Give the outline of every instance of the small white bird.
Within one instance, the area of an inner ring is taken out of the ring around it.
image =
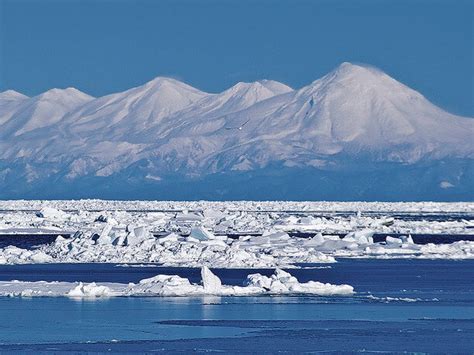
[[[243,123],[243,124],[238,127],[225,127],[226,130],[230,130],[235,129],[242,130],[242,129],[250,120],[249,118],[248,120]]]

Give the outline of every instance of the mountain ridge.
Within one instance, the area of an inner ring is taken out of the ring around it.
[[[204,179],[215,174],[244,177],[256,176],[261,169],[273,177],[272,169],[284,169],[287,173],[312,170],[320,179],[331,170],[356,175],[355,165],[370,167],[386,164],[400,170],[399,177],[410,166],[439,166],[434,171],[445,174],[433,183],[433,191],[440,191],[440,179],[447,178],[445,186],[465,184],[465,176],[472,173],[474,125],[473,119],[450,114],[432,104],[421,94],[394,79],[377,68],[345,62],[328,74],[299,89],[294,89],[273,80],[262,80],[250,83],[238,83],[220,93],[208,93],[171,78],[158,77],[140,86],[98,98],[93,98],[73,88],[58,90],[54,89],[32,98],[23,97],[14,92],[0,93],[0,156],[0,182],[9,187],[13,175],[22,178],[30,184],[43,184],[54,177],[59,185],[98,179],[106,184],[111,183],[127,186],[138,181],[156,184],[168,184],[168,180]],[[448,160],[467,161],[456,165],[457,175],[443,167]],[[308,183],[311,189],[318,189],[314,183]]]

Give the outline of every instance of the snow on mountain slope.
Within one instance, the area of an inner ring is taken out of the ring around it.
[[[295,98],[302,106],[306,103],[308,110],[299,115],[305,137],[330,137],[332,142],[337,142],[346,148],[350,146],[356,153],[363,148],[377,151],[389,147],[408,145],[416,146],[419,150],[411,158],[415,160],[424,154],[435,153],[444,154],[472,152],[473,147],[468,136],[474,133],[474,121],[449,114],[436,107],[417,92],[409,88],[377,69],[344,63],[338,69],[307,87],[302,89]]]
[[[213,112],[219,109],[224,113],[236,112],[249,107],[256,103],[275,96],[292,91],[292,89],[286,85],[272,80],[263,80],[249,83],[240,82],[221,93],[205,99],[199,103],[201,106],[206,107],[208,112]]]
[[[221,141],[220,150],[213,154],[207,164],[218,159],[219,163],[249,161],[261,167],[272,161],[280,160],[295,165],[318,163],[319,159],[338,154],[354,156],[368,155],[377,160],[412,162],[428,157],[439,159],[447,156],[472,158],[474,154],[474,120],[452,115],[434,106],[421,95],[374,68],[344,63],[334,71],[304,88],[256,104],[245,110],[226,116],[224,126],[214,133],[216,140]]]
[[[170,78],[159,77],[143,85],[123,92],[99,98],[90,102],[67,116],[61,126],[68,132],[80,137],[89,138],[93,136],[111,140],[129,139],[142,133],[159,124],[163,118],[168,116],[177,111],[181,110],[208,95],[186,84]]]
[[[284,84],[268,80],[264,80],[252,83],[239,83],[224,92],[216,94],[206,94],[174,80],[163,78],[158,78],[144,86],[114,95],[112,100],[107,99],[108,103],[97,108],[97,104],[106,98],[97,99],[73,113],[62,122],[63,130],[69,133],[65,137],[81,137],[87,144],[87,152],[83,153],[82,146],[74,146],[70,151],[77,157],[71,165],[68,176],[76,176],[79,171],[94,171],[100,176],[107,176],[119,171],[135,161],[151,157],[155,159],[161,152],[161,146],[173,141],[180,145],[185,139],[172,140],[169,132],[192,131],[193,136],[204,135],[217,129],[221,120],[215,119],[251,106],[257,102],[293,90]],[[172,158],[167,160],[171,170],[176,170],[175,161],[179,167],[183,163]],[[89,120],[87,113],[93,107],[94,118]],[[101,162],[100,166],[96,163],[97,159]],[[52,152],[47,155],[56,154]],[[128,108],[133,105],[133,109]]]
[[[187,120],[176,129],[167,132],[166,141],[155,149],[155,159],[162,163],[160,169],[172,169],[185,168],[189,172],[195,173],[262,168],[273,162],[280,162],[287,166],[307,166],[322,167],[341,156],[356,158],[364,157],[377,161],[412,163],[427,158],[440,159],[444,157],[474,157],[474,120],[452,115],[434,106],[420,94],[393,79],[376,68],[344,63],[324,77],[299,90],[286,92],[250,106],[246,109],[218,116],[205,120]]]
[[[17,137],[31,131],[58,123],[65,114],[93,99],[94,98],[74,88],[69,88],[65,89],[52,89],[40,95],[31,98],[27,98],[10,93],[9,96],[15,97],[15,103],[17,103],[13,108],[9,107],[5,107],[5,113],[2,106],[0,113],[1,117],[0,122],[4,121],[1,127],[0,137]]]
[[[5,91],[0,93],[0,100],[3,104],[3,101],[14,101],[23,100],[28,98],[29,97],[25,95],[14,90],[7,90]]]
[[[169,132],[179,132],[186,131],[186,135],[204,135],[209,132],[213,132],[223,124],[222,118],[229,114],[243,110],[259,102],[278,95],[293,91],[290,87],[284,84],[270,80],[263,80],[250,83],[239,82],[230,88],[220,93],[208,95],[191,106],[167,118],[158,126],[148,132],[149,142],[153,142],[158,138],[168,137]]]
[[[201,177],[214,172],[244,171],[265,168],[274,164],[289,167],[311,167],[322,168],[339,165],[342,161],[363,160],[374,162],[394,162],[410,164],[425,160],[438,160],[446,158],[472,159],[474,155],[474,120],[449,114],[433,105],[420,94],[375,68],[344,63],[329,74],[298,90],[293,90],[282,83],[266,80],[250,83],[239,83],[222,93],[208,94],[173,79],[157,78],[144,85],[122,92],[95,99],[82,97],[82,105],[75,99],[73,104],[42,99],[49,104],[36,110],[27,109],[43,95],[30,99],[13,96],[20,108],[1,128],[8,127],[0,133],[0,163],[7,167],[19,160],[31,170],[31,165],[36,166],[34,176],[40,176],[43,167],[45,176],[53,172],[69,179],[93,176],[105,177],[127,171],[126,175],[134,175],[133,169],[145,170],[157,182],[169,173]],[[31,132],[27,140],[11,139],[26,132]],[[52,118],[44,113],[54,112]]]
[[[221,93],[209,96],[205,98],[192,107],[190,113],[201,120],[206,120],[213,117],[219,117],[230,113],[237,112],[252,106],[256,103],[260,102],[272,97],[292,91],[292,89],[286,85],[275,81],[267,80],[263,80],[250,83],[239,82],[230,88]],[[184,113],[184,117],[189,116]]]
[[[8,90],[0,93],[0,129],[3,124],[9,120],[16,110],[21,103],[29,97],[24,95],[13,90]]]

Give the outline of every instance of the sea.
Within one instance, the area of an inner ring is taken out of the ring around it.
[[[253,353],[257,354],[276,353],[474,353],[474,260],[338,259],[336,264],[303,264],[296,268],[287,270],[301,282],[312,280],[337,284],[350,284],[356,289],[353,296],[322,297],[318,296],[196,297],[120,297],[85,299],[72,299],[65,297],[0,297],[0,353],[29,352],[40,354],[63,353],[126,353],[130,352],[155,353]],[[30,265],[0,265],[0,280],[112,282],[129,283],[160,274],[174,274],[188,278],[193,282],[200,283],[200,269],[164,267],[154,264],[34,264]],[[240,285],[250,273],[272,274],[274,269],[211,269],[225,284]]]

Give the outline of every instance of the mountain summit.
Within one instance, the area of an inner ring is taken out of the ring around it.
[[[94,98],[74,88],[59,89],[55,88],[47,91],[37,96],[30,98],[10,90],[1,94],[3,96],[8,92],[8,97],[13,98],[17,104],[12,107],[4,107],[0,106],[0,123],[4,122],[0,127],[0,137],[17,137],[29,132],[59,123],[65,114],[78,107],[83,105]]]
[[[141,86],[122,92],[102,97],[94,100],[67,115],[61,125],[65,129],[77,136],[89,138],[93,135],[99,135],[101,139],[108,139],[119,140],[131,134],[137,134],[144,132],[159,124],[161,120],[177,111],[181,110],[208,95],[186,84],[171,78],[158,77],[153,80]]]
[[[256,136],[266,137],[266,144],[276,136],[275,143],[280,145],[278,151],[289,158],[295,156],[295,152],[286,148],[291,145],[303,147],[306,153],[327,155],[342,154],[356,157],[360,155],[369,155],[375,160],[396,161],[408,163],[426,158],[461,157],[473,157],[474,149],[471,139],[473,134],[473,120],[452,115],[434,106],[420,94],[395,80],[377,69],[347,63],[343,63],[337,69],[320,79],[301,89],[265,102],[261,105],[254,105],[246,111],[227,118],[236,126],[250,118],[245,131],[243,140],[249,140]],[[302,155],[297,154],[297,161]]]
[[[343,63],[331,73],[296,91],[281,83],[269,80],[238,84],[220,93],[206,93],[174,79],[159,77],[139,87],[95,99],[74,89],[52,90],[31,99],[9,92],[0,94],[0,168],[0,181],[11,190],[3,196],[33,196],[40,185],[45,196],[63,197],[65,189],[73,191],[68,197],[121,197],[125,188],[130,197],[177,198],[343,198],[339,195],[345,191],[344,199],[378,198],[389,199],[393,196],[436,199],[452,196],[474,199],[474,188],[469,182],[474,175],[474,119],[451,115],[435,106],[419,93],[402,84],[378,69],[368,66]],[[52,179],[56,181],[54,187],[47,183]]]

